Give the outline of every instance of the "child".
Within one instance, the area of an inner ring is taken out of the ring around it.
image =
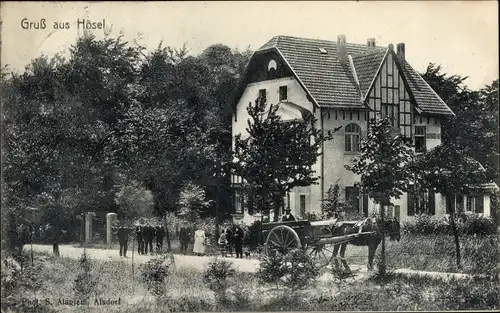
[[[222,256],[222,257],[226,257],[226,249],[228,242],[226,235],[224,230],[222,230],[222,232],[220,236],[219,235],[218,243]]]

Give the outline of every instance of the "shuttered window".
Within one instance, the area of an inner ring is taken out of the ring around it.
[[[300,213],[301,217],[305,217],[306,213],[306,196],[304,195],[300,195]]]
[[[475,197],[475,213],[484,213],[484,197],[481,195]]]

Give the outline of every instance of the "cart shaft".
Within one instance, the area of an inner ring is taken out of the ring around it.
[[[354,239],[364,235],[370,235],[374,233],[372,232],[363,232],[359,233],[345,235],[327,238],[323,238],[319,239],[317,243],[320,244],[341,244],[346,243]]]

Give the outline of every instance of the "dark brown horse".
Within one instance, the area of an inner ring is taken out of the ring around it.
[[[368,270],[373,270],[373,261],[377,247],[381,243],[383,235],[389,236],[391,241],[400,240],[400,223],[395,219],[391,219],[385,220],[383,224],[377,218],[374,223],[371,219],[368,219],[363,223],[361,231],[364,232],[373,232],[373,234],[362,235],[348,242],[350,244],[357,246],[368,246]],[[358,233],[360,229],[356,222],[339,222],[339,225],[333,227],[332,232],[333,236],[338,236]],[[340,247],[340,257],[343,265],[348,272],[350,272],[349,266],[345,260],[345,252],[348,243],[344,243],[334,247],[333,254],[335,261],[335,265],[338,269],[339,267],[338,261],[336,257]]]

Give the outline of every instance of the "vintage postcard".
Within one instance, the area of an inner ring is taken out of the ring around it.
[[[2,2],[1,7],[1,308],[1,312],[72,312],[389,311],[500,310],[499,200],[498,1],[384,1],[132,2],[53,2]]]

